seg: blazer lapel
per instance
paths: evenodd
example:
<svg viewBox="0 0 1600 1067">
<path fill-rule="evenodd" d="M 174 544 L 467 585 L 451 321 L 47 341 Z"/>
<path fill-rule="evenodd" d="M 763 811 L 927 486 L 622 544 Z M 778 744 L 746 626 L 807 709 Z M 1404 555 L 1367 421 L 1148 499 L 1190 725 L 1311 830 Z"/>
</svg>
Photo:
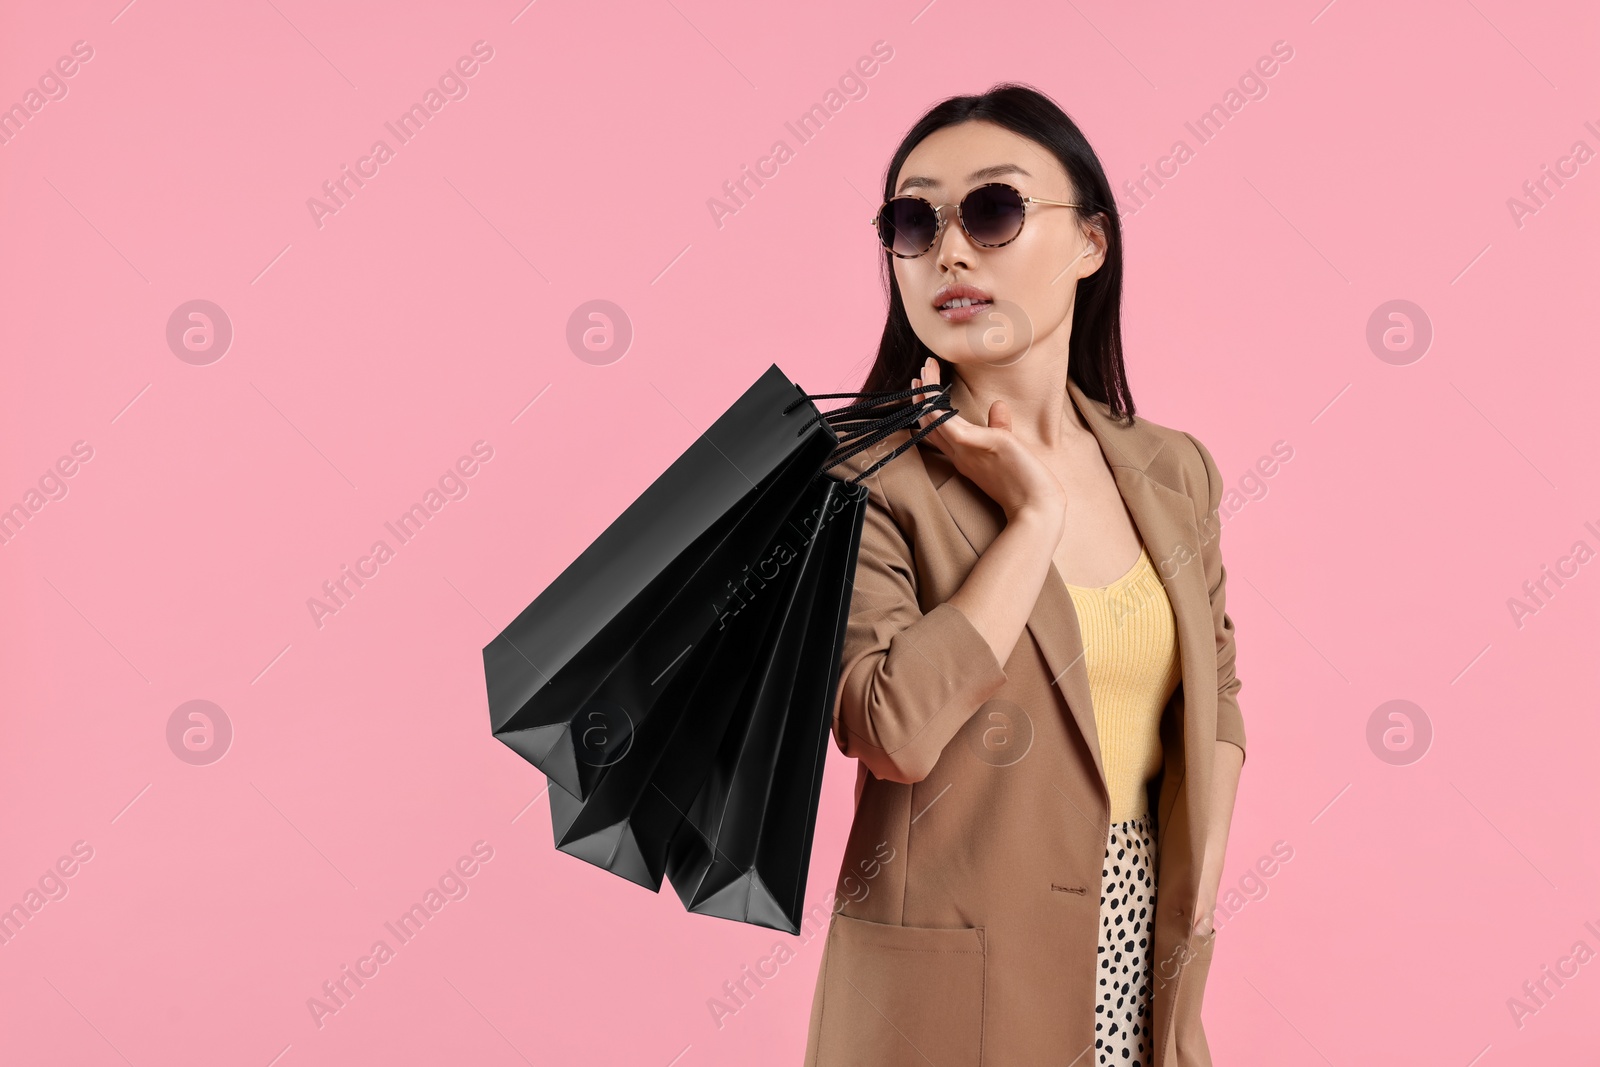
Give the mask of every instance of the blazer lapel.
<svg viewBox="0 0 1600 1067">
<path fill-rule="evenodd" d="M 1185 693 L 1203 692 L 1202 664 L 1211 662 L 1206 653 L 1215 651 L 1209 597 L 1198 561 L 1199 537 L 1189 494 L 1154 479 L 1145 472 L 1164 445 L 1146 425 L 1123 426 L 1111 417 L 1105 405 L 1088 397 L 1069 377 L 1066 391 L 1094 434 L 1172 604 L 1177 625 Z M 1109 799 L 1092 702 L 1083 644 L 1074 603 L 1053 561 L 1027 625 L 1067 703 L 1070 712 L 1094 759 L 1103 797 Z M 933 450 L 950 475 L 938 487 L 938 494 L 977 558 L 1003 529 L 1003 512 L 988 496 L 954 470 L 947 458 Z M 1189 751 L 1196 751 L 1195 716 L 1187 716 L 1185 739 Z"/>
</svg>

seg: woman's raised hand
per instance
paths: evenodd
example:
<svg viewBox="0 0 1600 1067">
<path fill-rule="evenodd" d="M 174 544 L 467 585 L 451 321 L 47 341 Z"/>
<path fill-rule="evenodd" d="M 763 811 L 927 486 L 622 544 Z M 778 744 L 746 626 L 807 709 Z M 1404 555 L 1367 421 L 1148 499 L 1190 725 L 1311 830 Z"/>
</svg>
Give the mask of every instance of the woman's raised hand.
<svg viewBox="0 0 1600 1067">
<path fill-rule="evenodd" d="M 925 437 L 953 462 L 956 469 L 1003 507 L 1008 523 L 1024 513 L 1035 512 L 1053 523 L 1064 522 L 1067 494 L 1053 471 L 1012 431 L 1008 405 L 997 399 L 990 407 L 986 426 L 972 422 L 959 414 L 947 419 Z M 939 384 L 940 366 L 931 356 L 924 364 L 921 377 L 912 379 L 912 389 Z M 924 428 L 944 413 L 937 411 L 923 416 L 918 425 Z"/>
</svg>

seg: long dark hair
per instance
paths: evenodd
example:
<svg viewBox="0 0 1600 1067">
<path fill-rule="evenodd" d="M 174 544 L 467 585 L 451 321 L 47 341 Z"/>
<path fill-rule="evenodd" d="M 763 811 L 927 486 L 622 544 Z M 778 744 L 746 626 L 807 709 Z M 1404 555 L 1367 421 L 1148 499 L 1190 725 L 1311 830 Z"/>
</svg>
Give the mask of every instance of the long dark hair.
<svg viewBox="0 0 1600 1067">
<path fill-rule="evenodd" d="M 1079 280 L 1070 339 L 1068 374 L 1088 396 L 1108 404 L 1112 415 L 1130 423 L 1135 410 L 1124 367 L 1120 323 L 1120 307 L 1123 271 L 1121 229 L 1114 198 L 1098 157 L 1072 119 L 1048 97 L 1024 84 L 1000 83 L 982 94 L 951 97 L 934 106 L 908 131 L 885 170 L 884 199 L 892 198 L 895 181 L 910 151 L 934 131 L 966 121 L 987 120 L 1038 143 L 1062 163 L 1074 187 L 1074 200 L 1085 207 L 1072 209 L 1080 220 L 1096 220 L 1106 238 L 1104 264 L 1090 276 Z M 904 390 L 928 357 L 936 355 L 919 339 L 909 321 L 895 275 L 892 255 L 885 249 L 881 268 L 890 306 L 878 351 L 861 391 Z M 941 381 L 952 382 L 956 366 L 940 358 Z"/>
</svg>

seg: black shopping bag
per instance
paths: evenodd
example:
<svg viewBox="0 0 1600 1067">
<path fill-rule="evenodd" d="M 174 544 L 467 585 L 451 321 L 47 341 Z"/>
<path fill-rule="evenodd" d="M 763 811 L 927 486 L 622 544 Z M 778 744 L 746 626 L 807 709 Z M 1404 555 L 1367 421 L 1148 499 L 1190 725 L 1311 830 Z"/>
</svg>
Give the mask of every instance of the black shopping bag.
<svg viewBox="0 0 1600 1067">
<path fill-rule="evenodd" d="M 945 386 L 894 393 L 807 395 L 774 365 L 483 652 L 494 735 L 547 773 L 556 847 L 656 891 L 670 861 L 676 886 L 690 909 L 792 930 L 804 887 L 827 731 L 867 490 L 824 472 L 938 408 L 953 417 Z M 933 427 L 921 428 L 858 476 L 856 482 L 912 445 Z M 805 551 L 767 577 L 776 554 L 793 540 Z M 822 415 L 813 401 L 846 396 L 859 402 Z M 806 515 L 825 505 L 831 518 L 808 528 Z M 759 776 L 772 786 L 759 797 L 749 784 Z"/>
<path fill-rule="evenodd" d="M 777 630 L 802 578 L 801 567 L 778 567 L 753 595 L 725 594 L 712 628 L 685 652 L 675 674 L 666 683 L 654 709 L 630 730 L 625 747 L 578 743 L 575 750 L 604 761 L 606 770 L 587 797 L 581 798 L 553 785 L 550 797 L 555 844 L 561 850 L 659 892 L 669 844 L 711 769 L 723 734 L 747 704 L 748 677 L 763 675 L 769 658 L 768 634 Z M 784 548 L 785 531 L 796 519 L 788 501 L 775 522 L 769 516 L 768 497 L 738 520 L 728 541 L 742 542 L 741 527 L 753 527 L 764 539 L 743 550 L 720 554 L 706 567 L 726 585 L 755 561 L 758 570 Z M 590 729 L 608 730 L 610 724 L 598 721 Z M 613 712 L 612 721 L 625 724 L 626 717 Z"/>
<path fill-rule="evenodd" d="M 777 590 L 764 585 L 757 595 L 786 598 L 779 611 L 750 622 L 764 627 L 763 651 L 740 693 L 741 714 L 725 728 L 716 759 L 672 843 L 667 874 L 687 910 L 798 933 L 819 799 L 855 563 L 865 515 L 867 488 L 824 477 L 813 483 L 797 511 L 768 559 L 782 558 L 797 578 Z"/>
<path fill-rule="evenodd" d="M 686 647 L 692 647 L 717 620 L 707 606 L 724 574 L 712 566 L 720 557 L 752 558 L 782 522 L 793 500 L 839 441 L 829 424 L 792 405 L 800 391 L 775 364 L 483 650 L 493 734 L 571 794 L 583 799 L 605 774 L 668 689 Z M 759 513 L 731 543 L 740 518 L 753 510 Z"/>
</svg>

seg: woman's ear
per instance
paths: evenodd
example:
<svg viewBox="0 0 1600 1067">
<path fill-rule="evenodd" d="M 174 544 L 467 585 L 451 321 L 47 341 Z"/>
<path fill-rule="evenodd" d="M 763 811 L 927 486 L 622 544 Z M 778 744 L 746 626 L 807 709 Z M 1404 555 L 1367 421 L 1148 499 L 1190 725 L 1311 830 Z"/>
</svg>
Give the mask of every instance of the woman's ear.
<svg viewBox="0 0 1600 1067">
<path fill-rule="evenodd" d="M 1097 213 L 1085 226 L 1084 236 L 1088 244 L 1083 255 L 1093 269 L 1088 273 L 1093 274 L 1105 262 L 1105 254 L 1108 242 L 1103 223 L 1103 213 Z"/>
</svg>

